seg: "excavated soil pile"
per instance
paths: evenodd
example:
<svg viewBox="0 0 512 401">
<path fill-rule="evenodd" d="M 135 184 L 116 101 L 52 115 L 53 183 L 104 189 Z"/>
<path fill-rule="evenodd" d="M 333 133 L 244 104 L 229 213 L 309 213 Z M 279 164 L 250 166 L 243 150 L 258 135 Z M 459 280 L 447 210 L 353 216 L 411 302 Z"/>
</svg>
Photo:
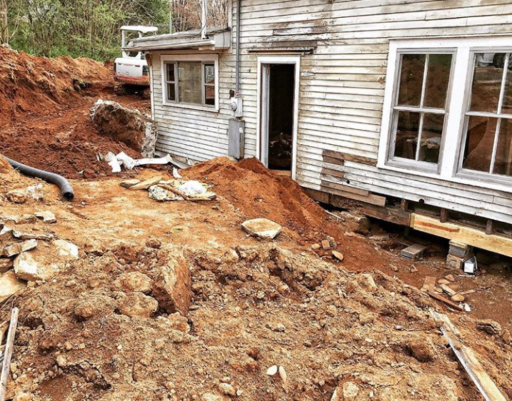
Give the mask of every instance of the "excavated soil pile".
<svg viewBox="0 0 512 401">
<path fill-rule="evenodd" d="M 139 153 L 128 148 L 125 144 L 99 135 L 90 120 L 89 111 L 100 94 L 102 98 L 108 98 L 113 86 L 112 71 L 102 64 L 89 59 L 79 58 L 61 57 L 53 59 L 31 56 L 21 52 L 16 52 L 5 47 L 0 47 L 0 153 L 26 164 L 42 169 L 62 174 L 69 178 L 92 178 L 110 175 L 111 168 L 105 163 L 97 160 L 98 154 L 105 154 L 110 151 L 117 153 L 123 151 L 133 157 L 140 157 Z M 146 102 L 137 101 L 136 106 L 146 106 Z"/>
<path fill-rule="evenodd" d="M 261 162 L 254 158 L 243 160 L 237 163 L 225 158 L 218 158 L 211 161 L 202 163 L 183 171 L 184 176 L 207 182 L 214 185 L 214 191 L 220 194 L 243 212 L 248 219 L 255 218 L 267 218 L 302 234 L 312 231 L 325 229 L 325 211 L 306 195 L 296 182 L 290 178 L 276 174 L 264 167 Z"/>
<path fill-rule="evenodd" d="M 100 63 L 84 58 L 59 57 L 54 59 L 31 56 L 21 52 L 17 52 L 5 47 L 0 47 L 0 124 L 5 125 L 12 121 L 18 120 L 21 116 L 36 115 L 46 115 L 69 107 L 69 105 L 83 98 L 84 94 L 89 94 L 88 90 L 100 86 L 112 85 L 112 72 Z"/>
<path fill-rule="evenodd" d="M 160 248 L 161 244 L 154 240 L 145 247 L 119 247 L 100 254 L 96 251 L 87 254 L 50 282 L 29 288 L 13 302 L 20 310 L 20 323 L 16 339 L 8 395 L 31 401 L 132 400 L 190 401 L 277 400 L 328 401 L 338 401 L 481 400 L 480 395 L 455 358 L 428 311 L 429 307 L 437 308 L 425 295 L 379 272 L 368 274 L 351 274 L 330 264 L 282 250 L 273 244 L 232 248 L 219 248 L 216 253 L 193 249 Z M 471 346 L 492 378 L 510 399 L 512 390 L 509 378 L 512 373 L 511 348 L 499 334 L 475 331 L 476 322 L 470 318 L 453 318 L 466 345 Z M 192 305 L 186 318 L 167 307 L 155 272 L 169 264 L 169 258 L 186 258 L 192 277 Z M 2 318 L 8 318 L 8 311 L 4 309 Z"/>
</svg>

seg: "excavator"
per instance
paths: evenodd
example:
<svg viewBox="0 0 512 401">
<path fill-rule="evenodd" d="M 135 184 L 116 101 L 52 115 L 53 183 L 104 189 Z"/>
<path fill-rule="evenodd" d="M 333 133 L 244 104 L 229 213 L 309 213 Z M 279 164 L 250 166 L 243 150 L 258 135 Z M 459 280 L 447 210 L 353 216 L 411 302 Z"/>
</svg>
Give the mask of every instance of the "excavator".
<svg viewBox="0 0 512 401">
<path fill-rule="evenodd" d="M 140 37 L 150 33 L 156 33 L 159 28 L 150 26 L 121 26 L 122 40 L 122 57 L 116 59 L 114 63 L 114 78 L 116 82 L 115 89 L 115 93 L 119 96 L 130 94 L 139 94 L 148 99 L 150 95 L 150 85 L 149 68 L 144 54 L 140 52 L 133 54 L 128 53 L 124 50 L 127 44 L 128 35 L 135 33 Z"/>
</svg>

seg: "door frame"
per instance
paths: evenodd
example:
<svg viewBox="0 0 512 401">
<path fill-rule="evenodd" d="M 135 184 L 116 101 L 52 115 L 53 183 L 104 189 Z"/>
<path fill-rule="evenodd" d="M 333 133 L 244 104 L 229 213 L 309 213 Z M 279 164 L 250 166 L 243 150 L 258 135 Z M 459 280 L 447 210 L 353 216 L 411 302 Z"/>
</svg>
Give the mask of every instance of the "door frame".
<svg viewBox="0 0 512 401">
<path fill-rule="evenodd" d="M 295 55 L 292 56 L 288 55 L 284 56 L 276 55 L 270 56 L 258 56 L 257 79 L 257 119 L 256 152 L 257 157 L 261 162 L 262 152 L 261 146 L 262 144 L 262 119 L 263 115 L 262 111 L 263 101 L 263 83 L 262 74 L 264 70 L 262 65 L 279 64 L 291 64 L 295 65 L 294 107 L 293 118 L 294 118 L 293 127 L 292 160 L 292 179 L 296 180 L 297 156 L 298 128 L 299 105 L 300 83 L 300 73 L 301 55 Z"/>
</svg>

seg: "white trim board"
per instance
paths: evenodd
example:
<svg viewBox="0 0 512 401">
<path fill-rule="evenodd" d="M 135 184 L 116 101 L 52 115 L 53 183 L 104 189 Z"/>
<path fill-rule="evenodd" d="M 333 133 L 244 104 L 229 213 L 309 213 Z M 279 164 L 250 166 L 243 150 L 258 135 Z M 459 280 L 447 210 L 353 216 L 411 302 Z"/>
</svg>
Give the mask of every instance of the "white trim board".
<svg viewBox="0 0 512 401">
<path fill-rule="evenodd" d="M 512 192 L 512 185 L 506 184 L 507 179 L 512 184 L 512 179 L 490 175 L 485 177 L 478 173 L 460 169 L 460 163 L 464 137 L 465 116 L 468 106 L 470 95 L 473 65 L 472 60 L 475 52 L 498 52 L 503 51 L 512 52 L 512 41 L 510 37 L 491 37 L 485 38 L 416 39 L 412 40 L 394 40 L 390 41 L 380 141 L 377 168 L 437 179 L 451 182 L 508 192 Z M 393 136 L 393 109 L 397 90 L 399 70 L 399 55 L 405 52 L 431 52 L 437 49 L 441 52 L 454 49 L 455 62 L 452 66 L 452 79 L 448 90 L 447 119 L 439 163 L 435 171 L 424 168 L 417 162 L 408 165 L 394 162 L 388 158 L 389 150 Z"/>
<path fill-rule="evenodd" d="M 262 126 L 261 122 L 262 114 L 262 65 L 273 64 L 295 64 L 295 77 L 294 100 L 294 114 L 292 156 L 292 179 L 296 180 L 297 162 L 298 130 L 300 84 L 300 77 L 301 55 L 290 56 L 268 55 L 266 56 L 258 56 L 257 79 L 257 113 L 256 146 L 256 155 L 259 160 L 261 160 L 261 132 Z"/>
</svg>

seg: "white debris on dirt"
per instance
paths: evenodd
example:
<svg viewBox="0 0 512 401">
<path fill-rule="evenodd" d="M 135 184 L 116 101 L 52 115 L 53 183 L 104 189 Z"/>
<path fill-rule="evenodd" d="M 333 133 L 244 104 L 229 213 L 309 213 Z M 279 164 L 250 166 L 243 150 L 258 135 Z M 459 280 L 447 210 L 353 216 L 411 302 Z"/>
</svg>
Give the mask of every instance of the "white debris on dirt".
<svg viewBox="0 0 512 401">
<path fill-rule="evenodd" d="M 121 141 L 133 149 L 141 153 L 145 157 L 151 157 L 154 155 L 157 136 L 157 124 L 148 116 L 137 110 L 129 109 L 115 102 L 102 100 L 98 100 L 90 111 L 90 116 L 95 126 L 100 133 L 111 138 Z"/>
<path fill-rule="evenodd" d="M 35 213 L 35 217 L 41 220 L 45 223 L 49 224 L 53 224 L 57 222 L 57 220 L 55 214 L 49 211 L 40 211 L 42 212 L 37 212 Z"/>
</svg>

